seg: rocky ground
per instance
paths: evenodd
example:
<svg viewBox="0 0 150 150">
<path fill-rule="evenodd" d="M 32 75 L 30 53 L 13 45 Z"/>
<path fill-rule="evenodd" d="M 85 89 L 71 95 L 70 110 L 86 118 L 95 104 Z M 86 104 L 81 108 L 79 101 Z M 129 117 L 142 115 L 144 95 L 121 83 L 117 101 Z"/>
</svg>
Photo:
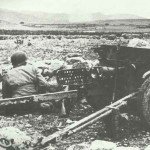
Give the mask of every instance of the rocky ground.
<svg viewBox="0 0 150 150">
<path fill-rule="evenodd" d="M 52 60 L 66 61 L 66 56 L 69 54 L 80 54 L 84 60 L 86 60 L 94 62 L 98 57 L 95 53 L 94 55 L 92 48 L 101 44 L 112 44 L 117 42 L 117 39 L 111 39 L 104 38 L 97 36 L 78 36 L 43 36 L 45 35 L 37 36 L 9 36 L 5 39 L 0 41 L 0 46 L 1 56 L 0 54 L 1 69 L 7 67 L 10 63 L 9 57 L 13 52 L 17 50 L 21 50 L 25 51 L 28 55 L 30 61 L 35 62 L 35 61 Z M 86 103 L 79 103 L 74 106 L 71 112 L 70 116 L 67 118 L 60 118 L 58 112 L 52 113 L 48 113 L 38 112 L 22 114 L 12 114 L 8 116 L 0 116 L 0 128 L 9 127 L 14 127 L 26 133 L 32 140 L 42 136 L 47 136 L 58 130 L 59 130 L 74 122 L 79 120 L 90 114 L 95 111 Z M 90 126 L 80 132 L 75 134 L 70 137 L 59 142 L 52 146 L 59 150 L 64 150 L 71 146 L 71 145 L 86 142 L 90 143 L 95 140 L 101 140 L 112 141 L 119 146 L 125 146 L 138 147 L 142 150 L 148 145 L 150 144 L 150 132 L 143 127 L 140 119 L 136 116 L 129 115 L 126 119 L 120 121 L 119 132 L 119 140 L 116 141 L 107 137 L 104 124 L 101 120 Z M 138 45 L 147 47 L 145 46 L 149 45 L 149 39 L 145 39 L 146 42 L 142 41 L 139 42 Z M 123 38 L 121 42 L 125 45 L 128 45 L 130 39 Z M 135 46 L 136 40 L 129 43 Z M 18 40 L 23 40 L 22 44 L 18 44 Z"/>
<path fill-rule="evenodd" d="M 115 140 L 108 137 L 106 133 L 104 124 L 102 120 L 100 120 L 97 122 L 88 127 L 81 131 L 57 143 L 52 145 L 55 149 L 62 150 L 64 150 L 68 148 L 72 145 L 82 143 L 86 143 L 84 142 L 90 143 L 95 140 L 100 140 L 111 141 L 117 144 L 117 146 L 132 147 L 138 147 L 142 150 L 144 150 L 150 143 L 150 132 L 148 131 L 143 127 L 142 127 L 140 119 L 136 116 L 129 115 L 129 119 L 127 120 L 120 121 L 119 132 L 119 140 Z M 28 114 L 16 115 L 16 114 L 9 116 L 0 116 L 1 120 L 0 124 L 1 128 L 8 127 L 12 127 L 12 126 L 24 132 L 30 137 L 32 142 L 39 137 L 46 136 L 47 136 L 83 118 L 89 115 L 95 111 L 87 104 L 77 104 L 72 110 L 70 116 L 67 118 L 60 118 L 58 113 L 52 113 L 44 114 L 39 112 L 31 113 L 33 114 Z"/>
</svg>

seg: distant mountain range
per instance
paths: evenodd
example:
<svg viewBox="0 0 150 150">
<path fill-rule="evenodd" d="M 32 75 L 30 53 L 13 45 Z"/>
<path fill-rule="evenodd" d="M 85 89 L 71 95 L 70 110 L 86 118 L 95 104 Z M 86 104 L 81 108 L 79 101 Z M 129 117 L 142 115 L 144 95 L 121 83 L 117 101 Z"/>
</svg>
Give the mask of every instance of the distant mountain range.
<svg viewBox="0 0 150 150">
<path fill-rule="evenodd" d="M 130 14 L 124 14 L 106 15 L 101 13 L 85 14 L 67 14 L 63 13 L 53 14 L 42 12 L 25 12 L 27 11 L 20 12 L 3 9 L 0 9 L 0 18 L 1 22 L 0 23 L 2 23 L 2 21 L 9 23 L 16 24 L 20 24 L 21 22 L 26 24 L 27 23 L 45 24 L 63 24 L 74 23 L 97 22 L 103 20 L 109 20 L 126 19 L 145 19 L 145 18 Z"/>
<path fill-rule="evenodd" d="M 21 22 L 28 23 L 35 23 L 39 24 L 41 23 L 46 24 L 65 23 L 69 23 L 68 16 L 67 14 L 51 14 L 40 12 L 18 12 L 9 10 L 1 9 L 0 10 L 0 20 L 7 21 L 13 23 L 17 23 L 17 24 Z"/>
<path fill-rule="evenodd" d="M 94 20 L 113 20 L 128 19 L 146 19 L 146 18 L 131 14 L 120 14 L 106 15 L 99 13 L 95 13 L 93 14 L 92 15 Z"/>
</svg>

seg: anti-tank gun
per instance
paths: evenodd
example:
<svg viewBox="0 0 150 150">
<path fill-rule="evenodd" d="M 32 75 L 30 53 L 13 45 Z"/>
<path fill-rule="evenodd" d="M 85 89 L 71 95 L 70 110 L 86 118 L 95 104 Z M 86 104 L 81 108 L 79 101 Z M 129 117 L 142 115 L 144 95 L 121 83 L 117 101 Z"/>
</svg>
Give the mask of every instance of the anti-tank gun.
<svg viewBox="0 0 150 150">
<path fill-rule="evenodd" d="M 100 58 L 99 57 L 100 65 L 101 66 L 92 68 L 89 70 L 84 69 L 86 68 L 78 69 L 61 70 L 57 72 L 57 80 L 60 85 L 65 85 L 82 87 L 85 91 L 85 96 L 90 105 L 97 109 L 101 109 L 96 112 L 61 130 L 43 139 L 40 144 L 42 147 L 46 144 L 65 138 L 72 134 L 77 132 L 100 119 L 110 115 L 114 110 L 114 114 L 121 108 L 126 105 L 133 110 L 139 114 L 144 121 L 150 126 L 150 115 L 149 105 L 150 97 L 149 93 L 150 87 L 149 71 L 150 67 L 150 49 L 126 47 L 113 45 L 103 45 L 100 47 L 95 49 L 95 52 L 99 54 Z"/>
<path fill-rule="evenodd" d="M 150 79 L 149 80 L 150 71 L 149 73 L 150 67 L 150 49 L 144 48 L 139 48 L 129 47 L 114 45 L 102 45 L 99 47 L 94 49 L 95 52 L 98 53 L 99 57 L 100 67 L 93 68 L 94 72 L 96 72 L 97 73 L 96 84 L 90 85 L 92 87 L 87 87 L 89 95 L 86 96 L 87 100 L 93 107 L 97 109 L 101 108 L 105 105 L 109 104 L 114 101 L 131 93 L 136 91 L 140 91 L 140 94 L 136 97 L 134 101 L 129 101 L 127 107 L 128 105 L 127 110 L 129 110 L 143 117 L 140 117 L 149 125 L 150 125 L 150 121 L 149 114 L 150 113 L 148 104 L 149 102 L 148 93 L 149 89 L 149 85 Z M 90 93 L 94 93 L 94 91 L 98 93 L 96 95 Z"/>
<path fill-rule="evenodd" d="M 150 66 L 150 49 L 144 48 L 138 48 L 128 47 L 117 45 L 102 45 L 99 47 L 93 49 L 99 56 L 99 66 L 90 69 L 89 71 L 84 68 L 80 69 L 73 69 L 58 71 L 57 76 L 57 80 L 59 84 L 64 85 L 74 86 L 78 86 L 78 91 L 81 91 L 80 88 L 84 89 L 84 95 L 89 104 L 96 109 L 100 109 L 113 102 L 120 98 L 124 97 L 129 94 L 138 91 L 143 91 L 132 101 L 128 101 L 128 105 L 127 109 L 139 115 L 149 124 L 150 124 L 149 106 L 147 105 L 149 101 L 148 94 L 149 79 L 148 78 L 150 74 L 149 72 Z"/>
</svg>

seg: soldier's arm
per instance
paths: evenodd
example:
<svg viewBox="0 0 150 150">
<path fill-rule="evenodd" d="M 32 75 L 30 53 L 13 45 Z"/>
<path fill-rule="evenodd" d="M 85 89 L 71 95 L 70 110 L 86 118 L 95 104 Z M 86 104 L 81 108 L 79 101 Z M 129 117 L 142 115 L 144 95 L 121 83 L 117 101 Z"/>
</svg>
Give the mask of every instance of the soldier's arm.
<svg viewBox="0 0 150 150">
<path fill-rule="evenodd" d="M 43 86 L 47 88 L 48 89 L 52 87 L 41 74 L 38 70 L 37 68 L 36 71 L 36 76 L 38 84 L 38 86 L 42 86 L 41 87 Z"/>
<path fill-rule="evenodd" d="M 43 77 L 44 76 L 48 76 L 50 78 L 54 76 L 55 76 L 57 71 L 53 70 L 55 71 L 51 71 L 47 69 L 44 69 L 42 72 Z"/>
</svg>

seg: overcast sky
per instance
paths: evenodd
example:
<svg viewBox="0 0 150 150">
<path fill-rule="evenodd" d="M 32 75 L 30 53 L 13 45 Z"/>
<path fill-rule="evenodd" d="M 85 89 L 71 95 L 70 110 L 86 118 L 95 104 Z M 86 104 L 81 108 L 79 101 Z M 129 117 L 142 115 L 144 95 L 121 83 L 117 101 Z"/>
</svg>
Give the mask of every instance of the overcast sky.
<svg viewBox="0 0 150 150">
<path fill-rule="evenodd" d="M 106 14 L 123 14 L 133 14 L 145 17 L 150 18 L 150 0 L 0 0 L 0 8 L 4 8 L 12 10 L 23 11 L 21 10 L 40 11 L 54 13 L 91 13 L 100 12 Z"/>
</svg>

